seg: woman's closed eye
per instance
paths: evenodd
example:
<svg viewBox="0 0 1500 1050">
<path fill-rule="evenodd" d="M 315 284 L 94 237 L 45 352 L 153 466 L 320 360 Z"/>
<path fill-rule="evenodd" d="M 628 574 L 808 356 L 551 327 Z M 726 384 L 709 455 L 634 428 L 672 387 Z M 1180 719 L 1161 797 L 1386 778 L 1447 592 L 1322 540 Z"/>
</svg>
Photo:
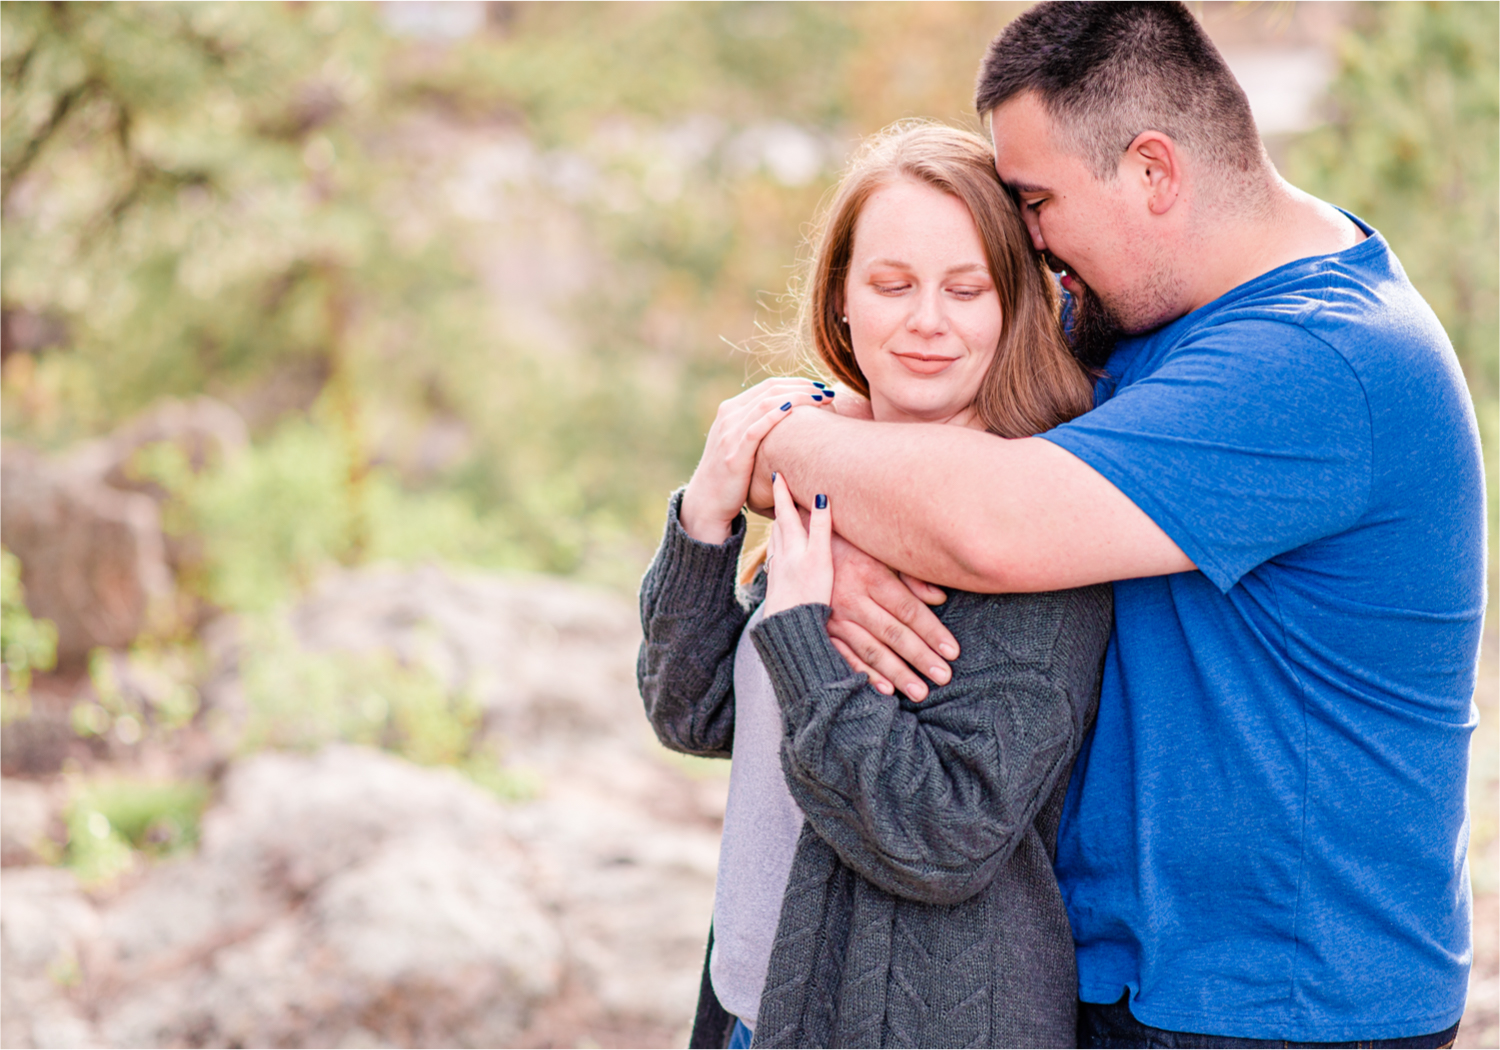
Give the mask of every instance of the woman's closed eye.
<svg viewBox="0 0 1500 1050">
<path fill-rule="evenodd" d="M 988 287 L 980 286 L 958 286 L 948 288 L 949 294 L 961 300 L 971 300 L 976 299 L 983 295 L 990 290 Z"/>
</svg>

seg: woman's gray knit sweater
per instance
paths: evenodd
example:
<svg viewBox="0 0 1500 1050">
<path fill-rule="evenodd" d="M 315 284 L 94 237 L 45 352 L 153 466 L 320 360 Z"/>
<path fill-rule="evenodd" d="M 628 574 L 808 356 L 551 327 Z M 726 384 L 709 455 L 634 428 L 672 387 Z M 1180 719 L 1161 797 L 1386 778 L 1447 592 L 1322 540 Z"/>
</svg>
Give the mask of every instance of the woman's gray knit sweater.
<svg viewBox="0 0 1500 1050">
<path fill-rule="evenodd" d="M 754 1037 L 755 1047 L 1071 1046 L 1075 1038 L 1076 973 L 1071 933 L 1052 867 L 1058 821 L 1074 757 L 1096 711 L 1102 661 L 1112 619 L 1111 589 L 1104 585 L 1050 593 L 987 596 L 954 591 L 935 611 L 963 648 L 952 679 L 919 704 L 880 694 L 850 668 L 827 638 L 827 606 L 804 605 L 765 618 L 751 634 L 776 690 L 783 720 L 782 762 L 789 788 L 806 818 L 783 903 Z M 744 534 L 743 516 L 724 545 L 699 544 L 680 528 L 680 492 L 672 499 L 663 543 L 643 581 L 640 600 L 644 632 L 637 677 L 650 721 L 664 745 L 689 754 L 729 757 L 734 725 L 733 658 L 739 635 L 765 588 L 763 572 L 748 594 L 736 590 L 735 569 Z M 728 1030 L 706 1034 L 700 1022 L 693 1045 L 727 1045 Z"/>
</svg>

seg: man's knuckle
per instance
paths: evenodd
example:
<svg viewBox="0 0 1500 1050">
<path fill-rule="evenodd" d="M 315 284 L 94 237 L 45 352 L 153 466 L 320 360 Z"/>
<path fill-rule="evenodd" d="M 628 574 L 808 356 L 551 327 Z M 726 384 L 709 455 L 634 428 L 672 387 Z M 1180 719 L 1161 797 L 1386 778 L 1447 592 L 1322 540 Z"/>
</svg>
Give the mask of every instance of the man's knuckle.
<svg viewBox="0 0 1500 1050">
<path fill-rule="evenodd" d="M 902 622 L 910 623 L 917 619 L 925 607 L 909 597 L 899 602 L 893 612 Z"/>
</svg>

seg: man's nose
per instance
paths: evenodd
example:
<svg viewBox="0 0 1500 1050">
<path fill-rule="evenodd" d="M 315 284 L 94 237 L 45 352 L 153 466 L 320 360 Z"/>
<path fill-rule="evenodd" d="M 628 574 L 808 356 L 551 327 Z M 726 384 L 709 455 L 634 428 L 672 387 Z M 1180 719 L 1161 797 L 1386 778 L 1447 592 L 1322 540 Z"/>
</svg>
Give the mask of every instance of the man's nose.
<svg viewBox="0 0 1500 1050">
<path fill-rule="evenodd" d="M 1034 247 L 1039 253 L 1045 251 L 1046 245 L 1040 227 L 1039 219 L 1035 213 L 1029 209 L 1023 209 L 1023 216 Z"/>
</svg>

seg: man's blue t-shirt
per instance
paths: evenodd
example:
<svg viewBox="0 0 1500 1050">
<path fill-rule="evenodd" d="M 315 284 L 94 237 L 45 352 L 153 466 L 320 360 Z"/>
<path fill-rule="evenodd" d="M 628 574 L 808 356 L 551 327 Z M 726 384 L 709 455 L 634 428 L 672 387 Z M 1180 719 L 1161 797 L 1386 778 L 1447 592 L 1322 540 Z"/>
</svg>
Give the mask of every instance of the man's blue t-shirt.
<svg viewBox="0 0 1500 1050">
<path fill-rule="evenodd" d="M 1200 570 L 1115 583 L 1115 619 L 1096 726 L 1076 765 L 1059 832 L 1056 867 L 1077 944 L 1081 999 L 1111 1004 L 1129 989 L 1131 1012 L 1145 1024 L 1176 1031 L 1325 1042 L 1404 1037 L 1447 1029 L 1463 1012 L 1471 950 L 1466 780 L 1475 670 L 1484 601 L 1484 497 L 1476 418 L 1450 341 L 1379 235 L 1344 251 L 1283 265 L 1149 335 L 1123 340 L 1107 364 L 1094 411 L 1042 435 L 1091 465 L 1151 517 Z"/>
</svg>

